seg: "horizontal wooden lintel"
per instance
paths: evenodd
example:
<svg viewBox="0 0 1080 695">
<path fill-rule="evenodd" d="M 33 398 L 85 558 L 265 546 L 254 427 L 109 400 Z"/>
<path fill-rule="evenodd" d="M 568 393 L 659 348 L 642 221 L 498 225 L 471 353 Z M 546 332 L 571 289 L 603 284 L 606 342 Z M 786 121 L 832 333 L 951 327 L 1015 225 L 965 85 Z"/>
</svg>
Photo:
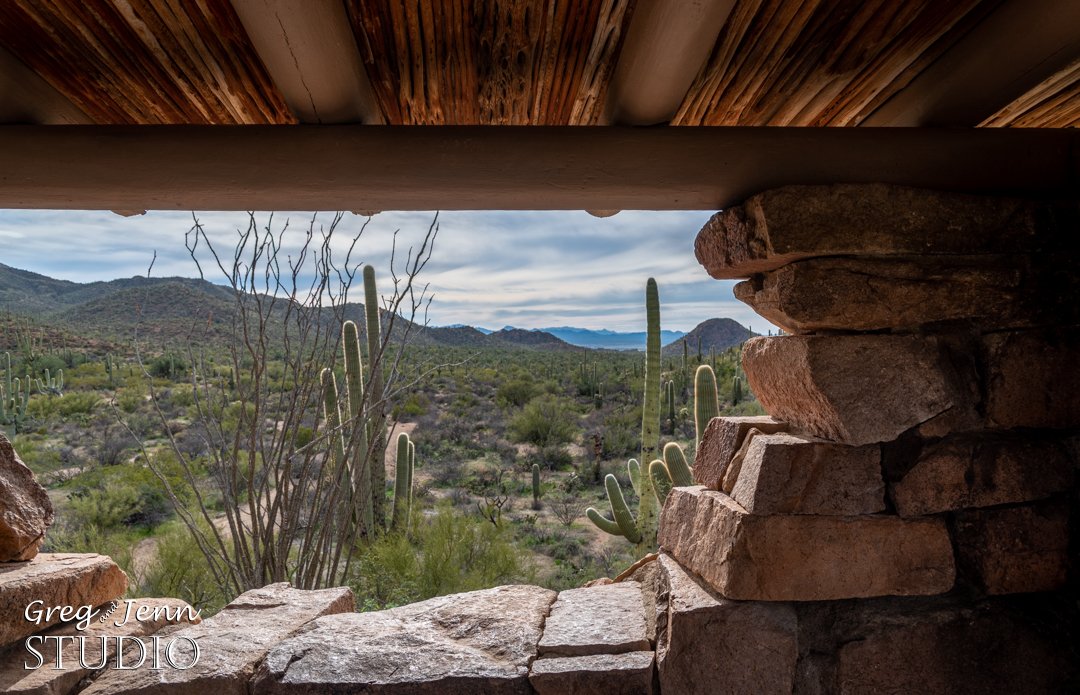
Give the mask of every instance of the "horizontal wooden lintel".
<svg viewBox="0 0 1080 695">
<path fill-rule="evenodd" d="M 666 127 L 419 127 L 293 126 L 0 126 L 0 208 L 152 210 L 157 209 L 240 210 L 625 209 L 718 209 L 759 191 L 786 184 L 882 182 L 952 190 L 1048 196 L 1075 195 L 1080 177 L 1078 130 L 990 129 Z"/>
</svg>

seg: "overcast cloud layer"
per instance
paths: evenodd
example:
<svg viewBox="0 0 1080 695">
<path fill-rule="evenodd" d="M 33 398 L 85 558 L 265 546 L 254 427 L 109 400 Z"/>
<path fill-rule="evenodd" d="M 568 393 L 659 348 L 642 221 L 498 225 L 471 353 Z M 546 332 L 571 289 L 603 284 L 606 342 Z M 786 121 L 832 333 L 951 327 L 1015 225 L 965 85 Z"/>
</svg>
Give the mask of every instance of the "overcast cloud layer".
<svg viewBox="0 0 1080 695">
<path fill-rule="evenodd" d="M 662 322 L 664 329 L 688 330 L 709 317 L 729 317 L 762 332 L 769 324 L 732 296 L 732 282 L 711 280 L 693 257 L 693 239 L 710 213 L 625 211 L 602 220 L 580 211 L 486 211 L 439 213 L 440 229 L 431 260 L 423 275 L 434 297 L 428 319 L 433 325 L 466 324 L 495 328 L 510 325 L 526 328 L 567 325 L 596 329 L 644 330 L 643 301 L 645 279 L 655 277 L 660 287 Z M 109 212 L 4 210 L 0 212 L 0 263 L 54 277 L 82 282 L 144 275 L 156 251 L 152 275 L 198 277 L 198 270 L 185 249 L 184 236 L 192 225 L 191 213 L 155 211 L 125 219 Z M 356 248 L 354 260 L 373 264 L 382 278 L 387 272 L 394 230 L 399 230 L 399 249 L 419 242 L 435 214 L 421 212 L 388 212 L 375 215 Z M 223 246 L 231 246 L 238 227 L 247 227 L 246 212 L 196 213 L 210 237 Z M 299 242 L 312 213 L 278 213 L 273 216 L 275 231 L 288 219 L 290 232 L 285 243 Z M 347 213 L 338 229 L 340 249 L 359 231 L 366 218 Z M 318 223 L 329 226 L 332 215 L 320 214 Z M 222 282 L 206 265 L 207 280 Z M 266 224 L 268 214 L 258 214 L 259 224 Z"/>
</svg>

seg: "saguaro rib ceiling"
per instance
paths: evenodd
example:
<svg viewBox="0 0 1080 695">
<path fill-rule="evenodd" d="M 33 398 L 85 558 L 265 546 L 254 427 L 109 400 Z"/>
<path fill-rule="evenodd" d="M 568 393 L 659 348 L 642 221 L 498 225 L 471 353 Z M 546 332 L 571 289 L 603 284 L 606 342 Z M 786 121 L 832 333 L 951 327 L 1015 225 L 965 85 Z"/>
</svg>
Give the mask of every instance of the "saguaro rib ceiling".
<svg viewBox="0 0 1080 695">
<path fill-rule="evenodd" d="M 228 0 L 5 0 L 0 3 L 0 44 L 99 124 L 288 124 L 296 121 L 263 66 Z"/>
<path fill-rule="evenodd" d="M 739 0 L 723 28 L 710 60 L 691 88 L 672 124 L 682 125 L 764 125 L 789 126 L 857 125 L 870 109 L 898 90 L 911 78 L 910 69 L 934 58 L 941 48 L 934 45 L 980 4 L 979 0 L 931 0 L 839 2 L 788 0 Z"/>
<path fill-rule="evenodd" d="M 380 107 L 390 125 L 575 125 L 595 123 L 601 114 L 606 89 L 633 7 L 633 0 L 434 0 L 430 2 L 383 3 L 377 0 L 347 0 L 353 30 Z"/>
</svg>

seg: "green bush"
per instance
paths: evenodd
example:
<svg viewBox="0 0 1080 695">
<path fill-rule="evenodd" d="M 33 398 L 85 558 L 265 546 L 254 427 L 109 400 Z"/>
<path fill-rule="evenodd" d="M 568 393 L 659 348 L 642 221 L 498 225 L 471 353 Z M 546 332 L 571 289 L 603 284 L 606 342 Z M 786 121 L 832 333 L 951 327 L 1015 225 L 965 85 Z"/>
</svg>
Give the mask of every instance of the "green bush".
<svg viewBox="0 0 1080 695">
<path fill-rule="evenodd" d="M 542 447 L 568 443 L 574 439 L 577 431 L 577 416 L 573 409 L 572 402 L 549 395 L 545 395 L 532 399 L 510 422 L 508 428 L 512 436 L 518 441 L 527 442 Z"/>
<path fill-rule="evenodd" d="M 501 384 L 496 391 L 496 402 L 501 406 L 505 407 L 510 406 L 519 407 L 523 406 L 531 400 L 537 395 L 538 389 L 531 380 L 525 379 L 514 379 Z"/>
<path fill-rule="evenodd" d="M 138 593 L 147 596 L 164 596 L 181 598 L 202 612 L 202 616 L 206 617 L 220 610 L 228 600 L 220 587 L 189 529 L 178 521 L 167 525 L 156 540 L 156 557 L 147 564 Z"/>
</svg>

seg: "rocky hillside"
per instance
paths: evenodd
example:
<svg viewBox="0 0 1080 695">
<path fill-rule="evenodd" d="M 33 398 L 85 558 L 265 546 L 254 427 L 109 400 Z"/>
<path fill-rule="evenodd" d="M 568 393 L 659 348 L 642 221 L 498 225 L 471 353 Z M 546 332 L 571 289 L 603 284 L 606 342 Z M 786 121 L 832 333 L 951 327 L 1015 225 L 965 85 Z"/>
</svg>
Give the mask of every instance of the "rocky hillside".
<svg viewBox="0 0 1080 695">
<path fill-rule="evenodd" d="M 701 351 L 707 354 L 711 350 L 718 352 L 740 345 L 751 337 L 758 335 L 730 318 L 712 318 L 699 324 L 682 338 L 669 343 L 662 348 L 662 355 L 671 356 L 681 355 L 683 350 L 683 341 L 685 340 L 691 352 L 696 353 L 700 341 Z"/>
</svg>

